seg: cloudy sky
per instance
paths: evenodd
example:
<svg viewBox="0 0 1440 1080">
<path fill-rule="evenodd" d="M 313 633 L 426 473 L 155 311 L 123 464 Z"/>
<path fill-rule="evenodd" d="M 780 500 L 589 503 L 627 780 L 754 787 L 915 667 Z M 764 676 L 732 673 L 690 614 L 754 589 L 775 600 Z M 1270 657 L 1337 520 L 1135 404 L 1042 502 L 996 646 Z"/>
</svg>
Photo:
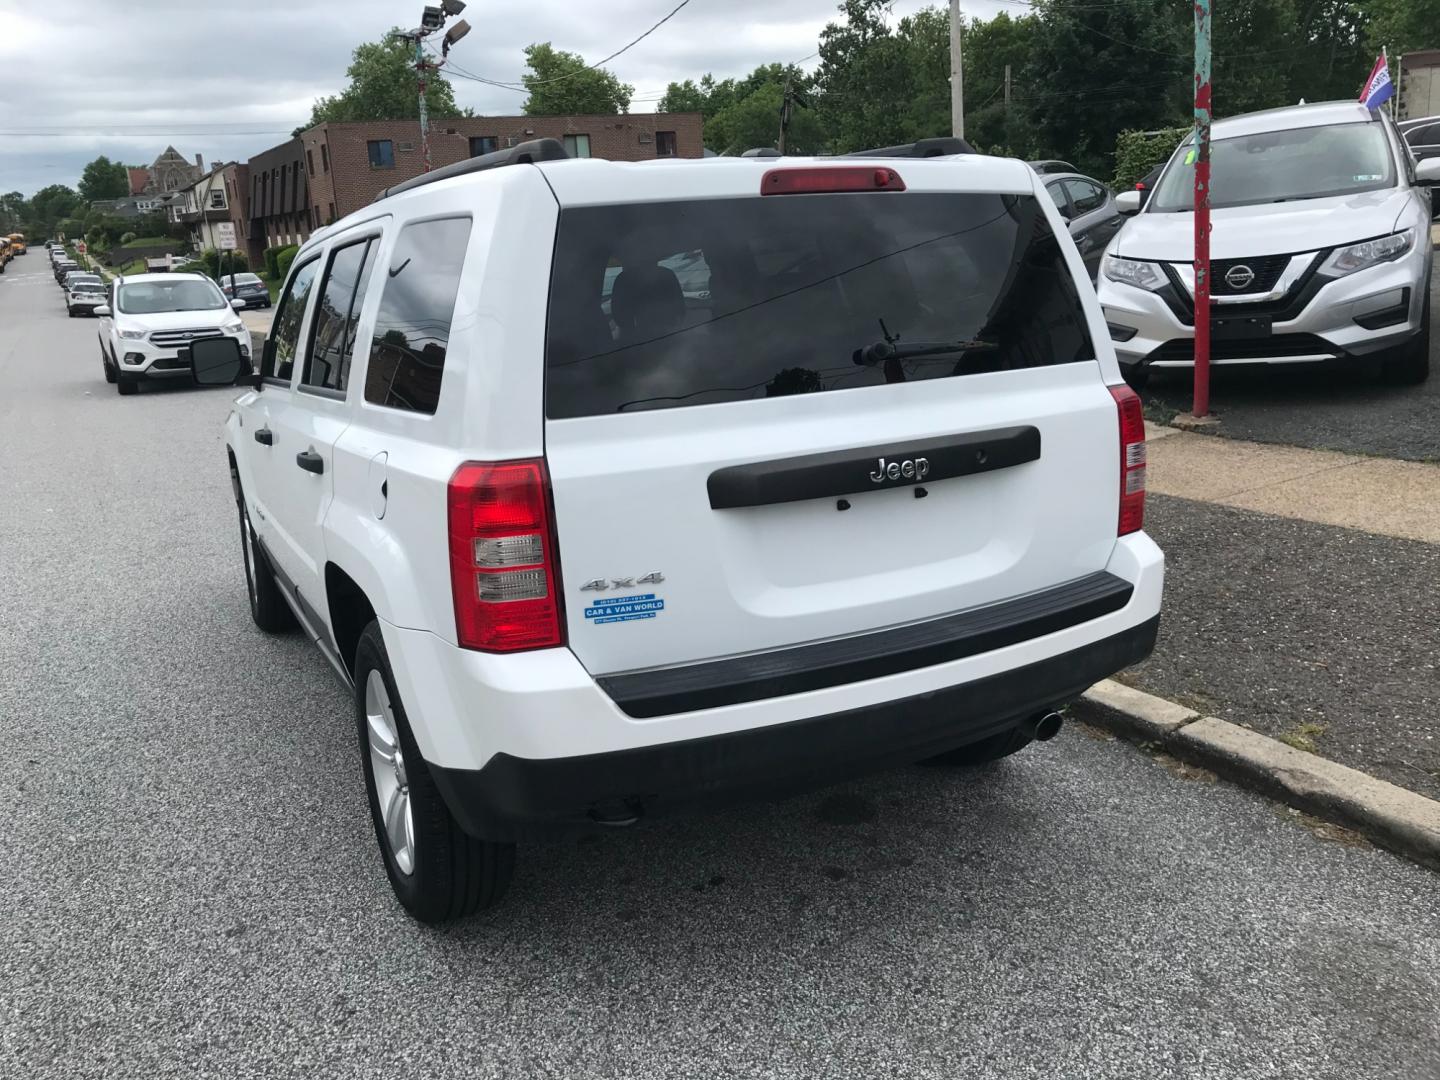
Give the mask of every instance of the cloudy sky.
<svg viewBox="0 0 1440 1080">
<path fill-rule="evenodd" d="M 377 39 L 393 25 L 417 25 L 424 0 L 0 0 L 0 192 L 18 190 L 27 195 L 51 183 L 75 184 L 83 164 L 100 153 L 133 164 L 149 164 L 169 142 L 190 158 L 243 160 L 285 139 L 308 116 L 314 98 L 341 90 L 351 51 L 360 42 Z M 743 75 L 760 63 L 797 60 L 815 51 L 819 30 L 836 16 L 837 0 L 692 0 L 668 22 L 607 66 L 636 88 L 635 111 L 651 111 L 668 82 L 704 74 Z M 465 14 L 473 29 L 452 55 L 467 71 L 503 81 L 519 81 L 525 45 L 543 40 L 596 61 L 620 48 L 666 14 L 679 0 L 473 0 Z M 525 95 L 457 79 L 454 83 L 459 104 L 487 114 L 519 113 Z M 1009 0 L 964 0 L 966 14 L 985 17 L 1000 9 L 1017 10 Z M 926 6 L 925 0 L 894 0 L 896 17 Z"/>
</svg>

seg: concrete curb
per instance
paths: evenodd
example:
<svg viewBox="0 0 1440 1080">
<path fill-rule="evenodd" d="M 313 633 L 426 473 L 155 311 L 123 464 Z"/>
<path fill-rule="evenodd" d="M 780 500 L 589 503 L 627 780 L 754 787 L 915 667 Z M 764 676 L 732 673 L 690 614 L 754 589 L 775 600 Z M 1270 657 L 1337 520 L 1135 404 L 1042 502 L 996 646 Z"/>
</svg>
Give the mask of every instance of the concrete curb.
<svg viewBox="0 0 1440 1080">
<path fill-rule="evenodd" d="M 1199 713 L 1177 704 L 1107 679 L 1087 692 L 1077 708 L 1077 718 L 1136 742 L 1158 746 L 1172 755 L 1318 817 L 1362 833 L 1377 844 L 1429 868 L 1440 871 L 1440 802 L 1307 752 L 1300 751 L 1258 732 Z"/>
</svg>

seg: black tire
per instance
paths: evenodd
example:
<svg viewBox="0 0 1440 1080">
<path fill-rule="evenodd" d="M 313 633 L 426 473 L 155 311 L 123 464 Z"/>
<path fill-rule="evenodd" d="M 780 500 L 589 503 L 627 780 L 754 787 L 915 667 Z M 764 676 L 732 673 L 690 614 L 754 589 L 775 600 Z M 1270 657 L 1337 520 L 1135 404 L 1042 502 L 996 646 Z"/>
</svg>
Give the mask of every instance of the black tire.
<svg viewBox="0 0 1440 1080">
<path fill-rule="evenodd" d="M 103 348 L 102 349 L 102 367 L 106 383 L 112 384 L 116 383 L 117 377 Z"/>
<path fill-rule="evenodd" d="M 1149 384 L 1150 374 L 1148 366 L 1137 364 L 1132 366 L 1121 365 L 1122 377 L 1129 386 L 1138 393 L 1144 391 Z"/>
<path fill-rule="evenodd" d="M 294 629 L 297 625 L 294 614 L 283 598 L 279 584 L 264 552 L 259 545 L 242 497 L 237 503 L 242 543 L 242 560 L 246 574 L 247 592 L 252 619 L 259 628 L 267 633 L 278 634 Z"/>
<path fill-rule="evenodd" d="M 119 378 L 117 374 L 116 385 L 117 392 L 122 396 L 128 396 L 136 394 L 138 390 L 138 385 L 133 381 L 126 379 Z"/>
<path fill-rule="evenodd" d="M 926 759 L 920 763 L 929 766 L 970 767 L 986 764 L 1014 754 L 1029 745 L 1032 739 L 1018 727 L 1000 732 L 987 738 Z"/>
<path fill-rule="evenodd" d="M 378 621 L 372 620 L 361 634 L 355 656 L 355 711 L 369 806 L 379 848 L 395 896 L 412 917 L 423 923 L 439 923 L 465 917 L 495 905 L 505 893 L 513 874 L 515 850 L 513 844 L 478 840 L 462 830 L 445 804 L 417 747 L 396 687 Z M 413 862 L 409 873 L 402 869 L 387 837 L 385 813 L 379 803 L 367 708 L 367 691 L 373 674 L 381 680 L 391 708 L 402 763 L 398 770 L 406 778 L 402 790 L 408 795 Z"/>
<path fill-rule="evenodd" d="M 1388 382 L 1399 385 L 1417 385 L 1426 381 L 1430 372 L 1430 333 L 1431 302 L 1428 290 L 1422 311 L 1421 328 L 1414 338 L 1385 358 L 1382 370 L 1383 377 Z"/>
<path fill-rule="evenodd" d="M 73 318 L 75 317 L 75 310 L 67 305 L 67 313 L 68 317 Z"/>
</svg>

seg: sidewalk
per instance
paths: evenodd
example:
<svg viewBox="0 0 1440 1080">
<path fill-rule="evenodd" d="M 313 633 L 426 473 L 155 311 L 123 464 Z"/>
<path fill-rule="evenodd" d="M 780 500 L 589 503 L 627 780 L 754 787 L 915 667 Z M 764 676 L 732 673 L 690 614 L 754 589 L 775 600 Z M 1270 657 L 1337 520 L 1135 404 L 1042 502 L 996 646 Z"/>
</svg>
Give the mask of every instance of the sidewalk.
<svg viewBox="0 0 1440 1080">
<path fill-rule="evenodd" d="M 1433 798 L 1440 797 L 1440 476 L 1440 466 L 1243 442 L 1158 428 L 1150 430 L 1147 528 L 1167 553 L 1167 580 L 1160 636 L 1154 656 L 1121 676 L 1123 681 L 1201 712 L 1243 725 Z"/>
<path fill-rule="evenodd" d="M 1147 423 L 1149 446 L 1148 491 L 1378 534 L 1440 544 L 1440 465 L 1216 438 Z"/>
</svg>

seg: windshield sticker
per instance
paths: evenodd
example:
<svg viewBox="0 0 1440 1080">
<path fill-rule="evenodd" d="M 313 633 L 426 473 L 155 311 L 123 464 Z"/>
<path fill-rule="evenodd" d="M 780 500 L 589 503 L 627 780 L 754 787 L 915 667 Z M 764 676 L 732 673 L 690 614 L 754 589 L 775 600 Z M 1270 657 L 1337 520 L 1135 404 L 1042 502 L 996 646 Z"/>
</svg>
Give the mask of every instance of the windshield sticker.
<svg viewBox="0 0 1440 1080">
<path fill-rule="evenodd" d="M 654 594 L 641 594 L 630 596 L 596 600 L 593 606 L 585 608 L 583 612 L 585 618 L 593 621 L 596 625 L 655 618 L 665 609 L 665 602 Z"/>
<path fill-rule="evenodd" d="M 1382 179 L 1382 174 L 1365 174 L 1361 175 L 1355 175 L 1353 178 L 1354 182 L 1362 183 L 1378 181 Z"/>
<path fill-rule="evenodd" d="M 1186 154 L 1183 164 L 1187 166 L 1195 164 L 1196 158 L 1196 150 L 1192 148 Z"/>
</svg>

